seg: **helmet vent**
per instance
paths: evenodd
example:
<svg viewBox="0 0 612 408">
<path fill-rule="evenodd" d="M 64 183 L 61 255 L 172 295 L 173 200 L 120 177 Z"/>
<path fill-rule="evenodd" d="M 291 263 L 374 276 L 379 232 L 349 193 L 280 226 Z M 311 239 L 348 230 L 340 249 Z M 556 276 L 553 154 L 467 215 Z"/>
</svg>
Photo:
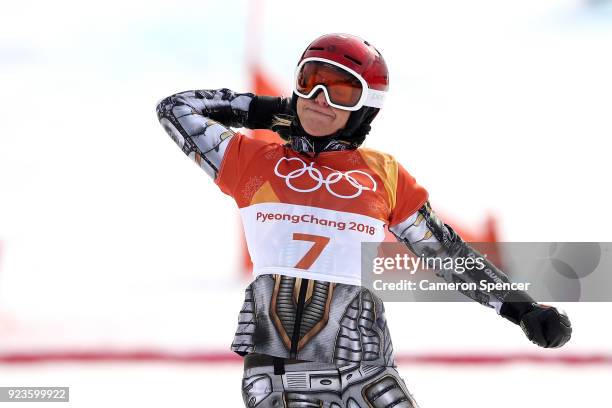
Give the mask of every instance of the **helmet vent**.
<svg viewBox="0 0 612 408">
<path fill-rule="evenodd" d="M 321 51 L 325 49 L 322 47 L 310 47 L 309 50 L 314 50 Z"/>
<path fill-rule="evenodd" d="M 356 64 L 361 65 L 362 65 L 361 61 L 358 60 L 354 58 L 349 55 L 344 54 L 346 55 L 343 56 Z"/>
</svg>

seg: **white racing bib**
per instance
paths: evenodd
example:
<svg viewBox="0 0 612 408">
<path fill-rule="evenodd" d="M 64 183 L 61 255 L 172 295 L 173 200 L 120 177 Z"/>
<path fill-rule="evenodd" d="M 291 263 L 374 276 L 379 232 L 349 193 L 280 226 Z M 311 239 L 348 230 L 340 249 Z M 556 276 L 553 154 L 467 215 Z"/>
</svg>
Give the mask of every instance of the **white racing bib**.
<svg viewBox="0 0 612 408">
<path fill-rule="evenodd" d="M 355 285 L 361 285 L 361 242 L 381 242 L 384 238 L 385 225 L 382 221 L 364 215 L 305 206 L 279 203 L 261 203 L 240 209 L 249 251 L 254 265 L 253 270 L 254 275 L 269 274 L 282 274 L 309 279 L 323 280 Z"/>
</svg>

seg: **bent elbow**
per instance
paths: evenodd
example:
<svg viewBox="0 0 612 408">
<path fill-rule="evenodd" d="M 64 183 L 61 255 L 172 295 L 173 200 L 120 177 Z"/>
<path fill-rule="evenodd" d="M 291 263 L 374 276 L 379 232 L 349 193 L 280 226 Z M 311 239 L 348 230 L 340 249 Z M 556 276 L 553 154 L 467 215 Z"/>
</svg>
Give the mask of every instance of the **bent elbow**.
<svg viewBox="0 0 612 408">
<path fill-rule="evenodd" d="M 157 102 L 155 110 L 157 115 L 158 120 L 160 121 L 169 114 L 171 114 L 175 102 L 176 94 L 163 98 Z"/>
</svg>

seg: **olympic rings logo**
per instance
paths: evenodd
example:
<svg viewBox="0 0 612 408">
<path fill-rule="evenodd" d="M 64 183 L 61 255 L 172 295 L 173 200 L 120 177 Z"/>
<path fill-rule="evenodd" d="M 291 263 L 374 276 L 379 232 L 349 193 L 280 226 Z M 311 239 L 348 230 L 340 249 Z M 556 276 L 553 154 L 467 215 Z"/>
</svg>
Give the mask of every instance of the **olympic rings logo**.
<svg viewBox="0 0 612 408">
<path fill-rule="evenodd" d="M 308 165 L 299 158 L 295 157 L 289 158 L 281 157 L 275 166 L 274 173 L 279 177 L 283 178 L 287 186 L 294 191 L 305 193 L 317 190 L 324 184 L 328 192 L 338 198 L 349 199 L 360 196 L 363 191 L 376 191 L 377 183 L 370 174 L 359 170 L 352 170 L 345 172 L 341 172 L 326 166 L 320 166 L 333 171 L 324 178 L 321 171 L 317 168 L 313 167 L 314 161 Z M 301 189 L 293 185 L 291 181 L 304 175 L 308 174 L 316 183 L 313 187 L 305 189 Z M 348 195 L 340 194 L 334 191 L 332 187 L 343 179 L 357 190 L 352 194 Z M 295 161 L 300 163 L 301 167 L 291 171 L 287 174 L 280 174 L 279 169 L 280 163 Z M 352 174 L 360 174 L 369 179 L 371 183 L 371 187 L 361 185 L 359 182 Z"/>
</svg>

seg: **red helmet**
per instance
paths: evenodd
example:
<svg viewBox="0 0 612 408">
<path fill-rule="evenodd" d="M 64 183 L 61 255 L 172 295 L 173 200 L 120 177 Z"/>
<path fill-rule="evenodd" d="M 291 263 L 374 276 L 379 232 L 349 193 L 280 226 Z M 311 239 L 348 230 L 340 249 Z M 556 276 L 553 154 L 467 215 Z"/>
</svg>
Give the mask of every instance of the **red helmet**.
<svg viewBox="0 0 612 408">
<path fill-rule="evenodd" d="M 307 48 L 302 55 L 298 64 L 307 58 L 315 57 L 331 60 L 352 70 L 360 74 L 367 83 L 370 89 L 386 92 L 389 86 L 389 76 L 387 66 L 382 56 L 378 50 L 366 41 L 358 37 L 347 34 L 326 34 L 313 41 Z"/>
<path fill-rule="evenodd" d="M 300 92 L 297 86 L 301 65 L 311 60 L 322 60 L 340 67 L 356 76 L 360 83 L 367 85 L 367 91 L 354 106 L 355 109 L 346 109 L 352 111 L 345 127 L 330 137 L 348 142 L 357 148 L 362 143 L 370 130 L 370 124 L 377 115 L 379 111 L 389 86 L 389 78 L 387 66 L 380 52 L 366 41 L 356 36 L 345 34 L 326 34 L 313 41 L 303 53 L 297 65 L 293 94 L 290 103 L 290 111 L 297 112 L 297 98 L 302 97 L 300 93 L 312 96 L 321 89 L 322 85 L 317 85 L 306 92 Z M 292 122 L 291 128 L 287 135 L 280 135 L 287 140 L 296 140 L 295 146 L 301 146 L 298 139 L 308 136 L 299 123 L 299 117 L 295 115 Z M 323 90 L 328 102 L 333 106 L 330 95 L 323 86 Z"/>
</svg>

